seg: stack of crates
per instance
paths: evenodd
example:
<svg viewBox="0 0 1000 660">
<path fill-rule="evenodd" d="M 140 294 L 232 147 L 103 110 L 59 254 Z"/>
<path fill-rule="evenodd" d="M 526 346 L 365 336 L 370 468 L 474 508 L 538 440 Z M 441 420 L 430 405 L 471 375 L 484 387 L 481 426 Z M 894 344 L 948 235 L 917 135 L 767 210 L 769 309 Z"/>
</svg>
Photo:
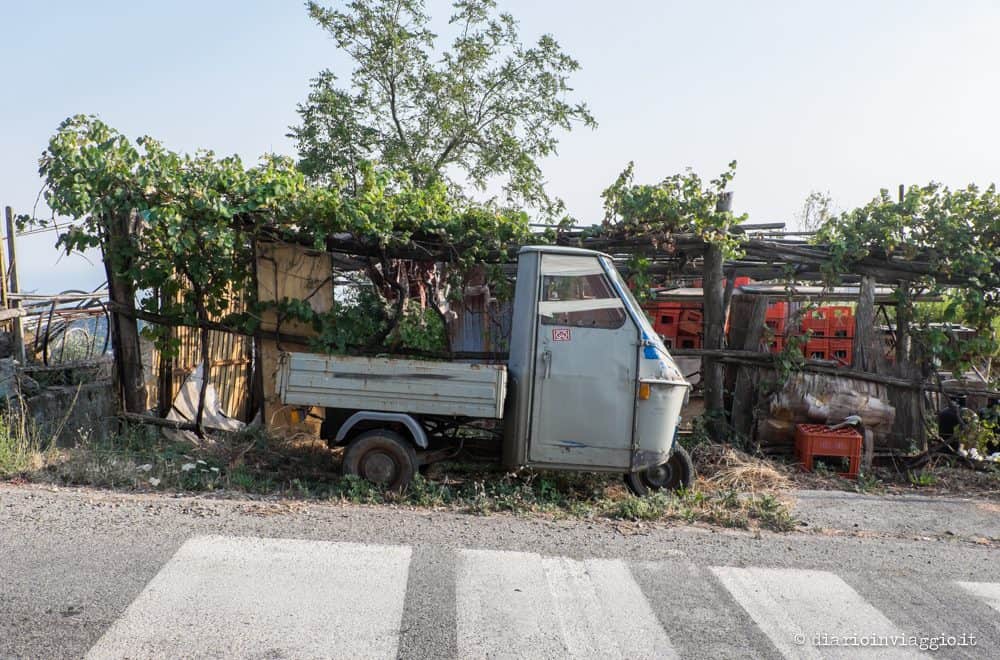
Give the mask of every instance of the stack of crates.
<svg viewBox="0 0 1000 660">
<path fill-rule="evenodd" d="M 703 306 L 698 303 L 681 303 L 681 313 L 676 342 L 677 348 L 701 348 L 703 339 Z"/>
<path fill-rule="evenodd" d="M 653 328 L 662 339 L 668 348 L 702 348 L 703 316 L 701 303 L 659 302 L 652 302 L 644 305 L 644 310 L 652 320 Z"/>
<path fill-rule="evenodd" d="M 827 308 L 820 307 L 804 313 L 800 327 L 803 334 L 809 333 L 809 337 L 804 345 L 804 354 L 807 359 L 830 360 L 830 346 L 828 337 L 829 319 Z"/>
<path fill-rule="evenodd" d="M 848 366 L 852 365 L 853 345 L 853 340 L 855 328 L 855 321 L 852 308 L 845 306 L 841 307 L 830 307 L 829 329 L 830 341 L 830 359 L 836 360 L 841 366 Z"/>
<path fill-rule="evenodd" d="M 852 307 L 844 306 L 826 306 L 811 310 L 804 315 L 800 328 L 802 334 L 811 333 L 804 346 L 805 357 L 809 359 L 834 360 L 843 366 L 850 366 L 853 352 L 854 320 Z"/>
<path fill-rule="evenodd" d="M 663 340 L 667 348 L 673 348 L 677 345 L 676 341 L 681 312 L 681 304 L 670 302 L 654 302 L 644 306 L 646 313 L 651 317 L 654 329 Z"/>
<path fill-rule="evenodd" d="M 781 353 L 784 349 L 784 338 L 786 327 L 788 312 L 788 302 L 777 302 L 769 305 L 766 312 L 765 322 L 769 330 L 769 334 L 773 335 L 769 345 L 770 352 L 775 353 Z"/>
</svg>

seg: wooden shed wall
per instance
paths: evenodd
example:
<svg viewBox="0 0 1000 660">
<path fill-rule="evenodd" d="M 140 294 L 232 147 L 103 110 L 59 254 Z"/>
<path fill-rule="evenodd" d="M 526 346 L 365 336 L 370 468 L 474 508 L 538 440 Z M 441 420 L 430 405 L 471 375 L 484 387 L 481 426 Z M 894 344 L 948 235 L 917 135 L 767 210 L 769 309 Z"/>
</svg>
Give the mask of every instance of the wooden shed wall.
<svg viewBox="0 0 1000 660">
<path fill-rule="evenodd" d="M 210 368 L 208 376 L 217 393 L 223 411 L 232 418 L 248 421 L 254 412 L 251 408 L 253 372 L 253 338 L 228 332 L 209 331 Z M 147 368 L 151 368 L 151 375 L 147 380 L 149 401 L 156 404 L 162 415 L 166 414 L 187 377 L 195 371 L 201 362 L 201 331 L 197 328 L 184 326 L 170 329 L 171 337 L 178 342 L 177 355 L 169 357 L 151 348 Z M 247 308 L 243 296 L 233 295 L 225 314 L 243 312 Z"/>
<path fill-rule="evenodd" d="M 333 309 L 334 300 L 333 269 L 330 254 L 288 244 L 259 241 L 256 250 L 257 288 L 258 300 L 262 303 L 293 299 L 306 300 L 315 312 L 324 313 Z M 307 419 L 297 424 L 292 421 L 290 408 L 281 404 L 277 389 L 277 376 L 282 351 L 309 351 L 305 343 L 289 340 L 283 336 L 310 337 L 315 335 L 313 328 L 298 321 L 279 319 L 275 310 L 267 310 L 262 314 L 259 338 L 260 369 L 263 393 L 263 419 L 266 428 L 272 432 L 285 435 L 304 434 L 318 437 L 324 413 L 322 408 L 313 408 Z"/>
</svg>

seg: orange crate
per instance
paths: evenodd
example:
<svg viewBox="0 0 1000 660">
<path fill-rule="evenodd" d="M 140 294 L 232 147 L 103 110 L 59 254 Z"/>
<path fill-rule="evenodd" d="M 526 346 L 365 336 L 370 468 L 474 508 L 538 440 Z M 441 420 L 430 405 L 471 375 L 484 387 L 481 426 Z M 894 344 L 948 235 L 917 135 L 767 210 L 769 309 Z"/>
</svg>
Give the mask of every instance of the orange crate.
<svg viewBox="0 0 1000 660">
<path fill-rule="evenodd" d="M 813 337 L 826 337 L 829 331 L 829 320 L 828 313 L 826 308 L 822 307 L 806 312 L 801 321 L 801 329 L 803 333 L 811 331 Z"/>
<path fill-rule="evenodd" d="M 855 325 L 855 321 L 852 308 L 844 306 L 845 307 L 828 307 L 828 333 L 830 337 L 837 338 L 852 338 L 854 335 Z"/>
<path fill-rule="evenodd" d="M 768 345 L 768 350 L 772 353 L 781 353 L 784 349 L 784 337 L 778 336 L 771 340 L 771 341 Z"/>
<path fill-rule="evenodd" d="M 788 312 L 787 302 L 777 302 L 769 305 L 766 311 L 766 319 L 778 319 L 787 320 Z"/>
<path fill-rule="evenodd" d="M 657 307 L 651 310 L 653 318 L 653 325 L 654 329 L 658 334 L 666 336 L 676 336 L 681 316 L 681 310 L 679 306 L 673 307 L 667 307 L 659 304 Z"/>
<path fill-rule="evenodd" d="M 777 318 L 768 318 L 764 320 L 766 325 L 770 329 L 772 333 L 779 336 L 784 335 L 785 329 L 785 319 Z"/>
<path fill-rule="evenodd" d="M 852 428 L 831 429 L 822 424 L 796 424 L 795 447 L 796 457 L 806 471 L 812 471 L 815 457 L 845 457 L 849 459 L 849 469 L 840 475 L 850 478 L 856 478 L 859 472 L 862 443 L 862 435 Z"/>
<path fill-rule="evenodd" d="M 830 360 L 830 341 L 827 339 L 810 339 L 805 343 L 804 354 L 807 359 Z"/>
<path fill-rule="evenodd" d="M 679 335 L 676 339 L 675 347 L 683 349 L 698 349 L 702 347 L 702 337 L 695 335 Z"/>
<path fill-rule="evenodd" d="M 678 334 L 697 335 L 702 332 L 703 319 L 703 315 L 702 311 L 693 309 L 684 309 L 681 313 L 680 320 L 678 326 Z"/>
<path fill-rule="evenodd" d="M 829 339 L 830 348 L 829 351 L 830 359 L 835 360 L 841 365 L 848 366 L 852 365 L 853 345 L 853 339 Z"/>
</svg>

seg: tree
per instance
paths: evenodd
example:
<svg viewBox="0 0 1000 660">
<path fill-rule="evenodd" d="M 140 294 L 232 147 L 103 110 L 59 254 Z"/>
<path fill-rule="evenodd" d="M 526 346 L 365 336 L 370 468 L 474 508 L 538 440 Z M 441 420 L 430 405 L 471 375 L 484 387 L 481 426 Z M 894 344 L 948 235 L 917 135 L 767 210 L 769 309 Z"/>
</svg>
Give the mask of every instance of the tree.
<svg viewBox="0 0 1000 660">
<path fill-rule="evenodd" d="M 833 201 L 828 192 L 824 193 L 812 190 L 806 198 L 798 217 L 802 231 L 816 232 L 834 216 Z"/>
<path fill-rule="evenodd" d="M 734 225 L 745 221 L 746 215 L 735 216 L 730 209 L 731 193 L 726 190 L 735 175 L 736 162 L 732 161 L 725 172 L 706 183 L 692 170 L 667 177 L 655 185 L 633 183 L 634 165 L 630 163 L 612 186 L 604 191 L 605 221 L 602 230 L 608 233 L 627 236 L 648 236 L 654 245 L 669 243 L 674 233 L 694 233 L 706 242 L 703 267 L 704 311 L 704 348 L 709 349 L 724 349 L 725 304 L 723 262 L 726 257 L 732 258 L 740 255 L 739 240 L 730 231 Z M 720 439 L 725 436 L 722 362 L 712 357 L 704 357 L 702 369 L 706 408 L 712 435 Z"/>
<path fill-rule="evenodd" d="M 531 47 L 523 45 L 513 16 L 497 11 L 494 0 L 455 0 L 448 26 L 456 33 L 449 49 L 439 50 L 437 36 L 429 30 L 423 0 L 351 0 L 344 9 L 327 8 L 315 2 L 306 3 L 310 15 L 351 59 L 355 66 L 346 85 L 330 70 L 324 70 L 313 80 L 307 100 L 297 108 L 303 122 L 288 134 L 296 140 L 302 171 L 315 182 L 330 183 L 340 176 L 356 187 L 363 162 L 378 162 L 378 167 L 406 172 L 418 187 L 443 179 L 455 193 L 459 188 L 459 175 L 480 190 L 496 177 L 504 179 L 507 202 L 534 206 L 554 218 L 562 204 L 547 197 L 537 159 L 556 153 L 558 130 L 571 130 L 574 124 L 597 125 L 585 104 L 567 101 L 569 75 L 580 67 L 576 61 L 564 53 L 552 35 L 544 35 Z"/>
</svg>

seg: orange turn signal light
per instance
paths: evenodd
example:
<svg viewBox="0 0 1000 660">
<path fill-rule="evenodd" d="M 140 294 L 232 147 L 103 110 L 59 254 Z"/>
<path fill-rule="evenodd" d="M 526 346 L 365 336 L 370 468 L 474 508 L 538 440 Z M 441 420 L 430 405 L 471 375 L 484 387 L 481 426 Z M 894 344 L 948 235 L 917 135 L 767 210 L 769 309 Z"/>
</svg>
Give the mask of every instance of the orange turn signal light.
<svg viewBox="0 0 1000 660">
<path fill-rule="evenodd" d="M 640 383 L 639 388 L 639 400 L 648 400 L 650 397 L 651 388 L 649 383 Z"/>
</svg>

